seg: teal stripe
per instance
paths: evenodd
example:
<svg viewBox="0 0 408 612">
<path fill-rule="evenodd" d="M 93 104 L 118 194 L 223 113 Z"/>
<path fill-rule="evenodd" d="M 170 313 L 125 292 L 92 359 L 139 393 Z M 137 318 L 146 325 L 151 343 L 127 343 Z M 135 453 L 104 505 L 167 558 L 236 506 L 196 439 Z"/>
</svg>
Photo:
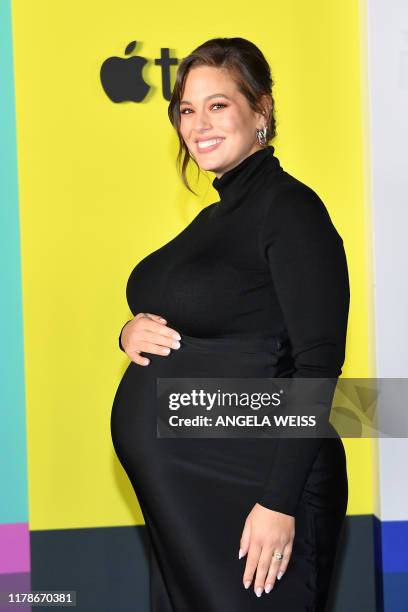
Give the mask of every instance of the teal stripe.
<svg viewBox="0 0 408 612">
<path fill-rule="evenodd" d="M 0 523 L 28 522 L 27 460 L 26 439 L 22 306 L 18 187 L 15 118 L 15 111 L 11 9 L 10 0 L 1 0 L 0 5 L 0 212 L 0 366 L 1 375 L 0 396 Z"/>
</svg>

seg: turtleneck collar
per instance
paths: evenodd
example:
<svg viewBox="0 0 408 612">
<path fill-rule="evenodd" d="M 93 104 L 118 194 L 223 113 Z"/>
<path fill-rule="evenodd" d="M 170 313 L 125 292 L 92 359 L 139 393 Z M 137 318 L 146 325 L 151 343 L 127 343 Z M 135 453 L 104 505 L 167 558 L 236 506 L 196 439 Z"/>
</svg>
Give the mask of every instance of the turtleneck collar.
<svg viewBox="0 0 408 612">
<path fill-rule="evenodd" d="M 264 148 L 256 151 L 245 158 L 235 166 L 223 174 L 220 178 L 215 177 L 212 182 L 213 187 L 217 190 L 220 198 L 220 202 L 216 208 L 220 210 L 227 208 L 226 204 L 236 205 L 245 198 L 249 191 L 257 186 L 265 171 L 280 168 L 279 160 L 274 156 L 274 148 L 271 144 Z"/>
</svg>

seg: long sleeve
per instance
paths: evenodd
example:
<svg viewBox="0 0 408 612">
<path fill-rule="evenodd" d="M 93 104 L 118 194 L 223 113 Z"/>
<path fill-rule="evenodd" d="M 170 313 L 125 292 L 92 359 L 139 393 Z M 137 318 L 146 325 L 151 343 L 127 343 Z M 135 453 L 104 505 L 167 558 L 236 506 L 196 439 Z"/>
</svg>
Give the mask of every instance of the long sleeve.
<svg viewBox="0 0 408 612">
<path fill-rule="evenodd" d="M 342 240 L 331 221 L 328 211 L 317 194 L 303 183 L 281 193 L 268 206 L 264 220 L 261 243 L 262 255 L 268 263 L 291 343 L 295 371 L 292 376 L 299 378 L 334 378 L 335 384 L 340 375 L 344 361 L 349 303 L 349 284 L 347 263 Z M 276 440 L 272 465 L 259 503 L 271 509 L 294 516 L 305 482 L 322 443 L 323 438 L 281 438 Z"/>
<path fill-rule="evenodd" d="M 124 353 L 125 351 L 123 347 L 121 342 L 121 338 L 122 332 L 127 323 L 131 321 L 130 320 L 126 322 L 121 329 L 118 340 L 119 347 Z"/>
</svg>

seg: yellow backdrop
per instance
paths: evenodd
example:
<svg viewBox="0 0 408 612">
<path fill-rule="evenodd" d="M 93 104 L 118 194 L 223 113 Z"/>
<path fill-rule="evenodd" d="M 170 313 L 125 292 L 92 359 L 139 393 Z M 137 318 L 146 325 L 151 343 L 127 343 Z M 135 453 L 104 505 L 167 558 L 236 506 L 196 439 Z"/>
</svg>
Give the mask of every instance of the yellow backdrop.
<svg viewBox="0 0 408 612">
<path fill-rule="evenodd" d="M 312 0 L 312 6 L 304 1 L 247 3 L 227 0 L 220 4 L 170 3 L 161 0 L 149 5 L 129 1 L 37 0 L 33 3 L 14 0 L 13 15 L 22 255 L 29 476 L 30 529 L 36 530 L 144 523 L 136 498 L 111 444 L 109 420 L 114 393 L 129 360 L 117 349 L 118 330 L 130 316 L 125 297 L 126 280 L 132 269 L 142 257 L 174 237 L 205 205 L 218 199 L 208 176 L 200 178 L 198 199 L 184 189 L 174 169 L 178 142 L 167 117 L 167 101 L 162 97 L 160 68 L 153 63 L 164 46 L 179 60 L 204 40 L 217 36 L 241 36 L 257 43 L 270 62 L 275 83 L 278 137 L 273 143 L 282 166 L 320 193 L 345 244 L 350 271 L 351 303 L 346 365 L 343 376 L 373 376 L 371 315 L 370 226 L 367 191 L 364 60 L 361 54 L 360 10 L 355 0 Z M 111 55 L 121 55 L 132 40 L 139 41 L 134 53 L 149 59 L 142 75 L 152 88 L 144 103 L 111 103 L 101 87 L 99 72 L 102 62 Z M 349 514 L 374 512 L 371 441 L 345 440 L 350 482 Z M 177 67 L 171 67 L 172 85 Z"/>
</svg>

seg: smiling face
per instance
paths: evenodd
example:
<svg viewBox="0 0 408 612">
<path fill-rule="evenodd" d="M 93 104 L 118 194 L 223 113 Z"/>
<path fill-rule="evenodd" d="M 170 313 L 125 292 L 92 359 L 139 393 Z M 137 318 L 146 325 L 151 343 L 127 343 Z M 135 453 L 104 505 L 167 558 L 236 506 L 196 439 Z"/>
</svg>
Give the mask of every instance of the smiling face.
<svg viewBox="0 0 408 612">
<path fill-rule="evenodd" d="M 252 153 L 262 148 L 259 144 L 256 135 L 256 129 L 262 129 L 266 124 L 265 116 L 253 111 L 244 95 L 240 93 L 234 80 L 226 69 L 207 66 L 198 66 L 190 70 L 187 76 L 180 105 L 180 133 L 190 153 L 201 169 L 215 172 L 218 178 L 228 170 L 234 167 Z"/>
</svg>

